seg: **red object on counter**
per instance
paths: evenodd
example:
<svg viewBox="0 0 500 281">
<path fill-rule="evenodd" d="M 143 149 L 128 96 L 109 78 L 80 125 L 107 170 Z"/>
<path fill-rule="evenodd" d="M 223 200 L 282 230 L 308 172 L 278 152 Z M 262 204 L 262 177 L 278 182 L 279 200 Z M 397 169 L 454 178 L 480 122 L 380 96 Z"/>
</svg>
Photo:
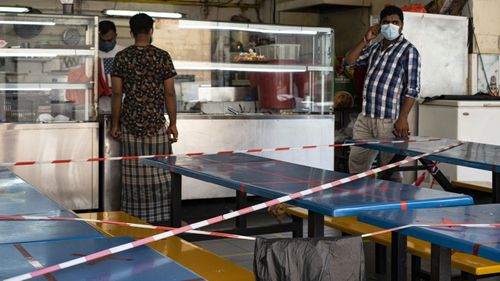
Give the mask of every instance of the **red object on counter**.
<svg viewBox="0 0 500 281">
<path fill-rule="evenodd" d="M 86 75 L 86 66 L 85 64 L 81 64 L 78 68 L 75 68 L 69 71 L 67 79 L 68 83 L 86 83 L 88 82 L 92 79 Z M 76 104 L 84 104 L 85 102 L 85 90 L 66 90 L 66 99 Z"/>
<path fill-rule="evenodd" d="M 401 9 L 402 11 L 413 12 L 423 13 L 427 13 L 427 11 L 424 6 L 423 6 L 420 4 L 416 4 L 412 5 L 408 5 L 401 7 Z"/>
<path fill-rule="evenodd" d="M 312 77 L 310 72 L 295 72 L 297 73 L 293 73 L 293 82 L 294 84 L 297 88 L 297 96 L 300 98 L 305 98 L 305 96 L 311 96 L 310 89 Z M 312 65 L 314 64 L 311 57 L 304 57 L 299 60 L 298 64 L 308 65 Z M 314 89 L 313 92 L 314 94 Z"/>
<path fill-rule="evenodd" d="M 292 109 L 294 106 L 294 101 L 291 82 L 293 72 L 276 72 L 278 73 L 263 72 L 257 73 L 259 99 L 261 108 L 266 109 Z M 266 63 L 279 65 L 288 64 L 295 64 L 296 60 L 271 60 Z"/>
<path fill-rule="evenodd" d="M 310 81 L 309 76 L 309 72 L 302 72 L 298 73 L 293 73 L 293 81 L 294 83 L 297 87 L 297 96 L 301 98 L 303 98 L 310 95 L 309 90 L 309 85 Z"/>
</svg>

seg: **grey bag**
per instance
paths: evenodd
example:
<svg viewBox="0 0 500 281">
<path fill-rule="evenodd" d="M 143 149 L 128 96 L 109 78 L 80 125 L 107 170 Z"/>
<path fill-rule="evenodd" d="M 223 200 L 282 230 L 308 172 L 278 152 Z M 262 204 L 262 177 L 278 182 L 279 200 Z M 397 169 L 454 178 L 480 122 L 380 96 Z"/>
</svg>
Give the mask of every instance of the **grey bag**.
<svg viewBox="0 0 500 281">
<path fill-rule="evenodd" d="M 365 281 L 365 273 L 363 243 L 361 237 L 357 236 L 351 237 L 303 238 L 267 239 L 257 238 L 255 245 L 254 264 L 254 273 L 257 281 L 328 281 L 332 280 L 345 281 Z"/>
</svg>

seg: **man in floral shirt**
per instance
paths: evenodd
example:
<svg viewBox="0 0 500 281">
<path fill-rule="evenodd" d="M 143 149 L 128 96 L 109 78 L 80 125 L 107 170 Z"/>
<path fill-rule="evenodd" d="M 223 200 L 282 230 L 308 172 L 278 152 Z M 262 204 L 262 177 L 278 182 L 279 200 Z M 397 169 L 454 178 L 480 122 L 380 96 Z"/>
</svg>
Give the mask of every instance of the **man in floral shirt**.
<svg viewBox="0 0 500 281">
<path fill-rule="evenodd" d="M 164 154 L 171 153 L 171 142 L 177 141 L 178 132 L 176 126 L 176 102 L 173 78 L 176 74 L 170 55 L 165 51 L 151 45 L 154 20 L 148 15 L 141 13 L 130 18 L 131 32 L 135 39 L 135 43 L 121 51 L 116 55 L 113 63 L 112 76 L 113 95 L 112 100 L 112 124 L 111 133 L 114 138 L 122 141 L 122 156 Z M 122 210 L 154 224 L 165 225 L 170 224 L 171 214 L 170 174 L 166 170 L 149 167 L 141 164 L 136 160 L 122 161 Z M 169 118 L 168 127 L 166 125 L 165 108 Z"/>
</svg>

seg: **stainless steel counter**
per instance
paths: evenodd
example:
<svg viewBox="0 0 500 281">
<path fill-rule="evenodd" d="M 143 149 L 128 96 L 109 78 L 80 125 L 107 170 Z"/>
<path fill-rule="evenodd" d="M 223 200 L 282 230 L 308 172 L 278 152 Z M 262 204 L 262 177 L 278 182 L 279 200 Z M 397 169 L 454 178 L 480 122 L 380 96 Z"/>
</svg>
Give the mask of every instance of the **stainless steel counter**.
<svg viewBox="0 0 500 281">
<path fill-rule="evenodd" d="M 91 123 L 61 123 L 39 124 L 0 123 L 0 162 L 14 162 L 19 161 L 67 159 L 85 159 L 98 156 L 98 122 Z M 27 166 L 17 166 L 10 169 L 17 175 L 66 208 L 71 209 L 89 209 L 98 207 L 98 163 L 82 163 L 60 164 L 47 164 Z"/>
<path fill-rule="evenodd" d="M 334 115 L 328 115 L 214 115 L 178 114 L 177 126 L 179 133 L 179 141 L 173 145 L 174 152 L 179 154 L 191 152 L 214 152 L 222 150 L 229 150 L 259 148 L 268 148 L 288 146 L 317 145 L 330 144 L 334 142 Z M 272 152 L 267 152 L 256 154 L 266 157 L 324 169 L 333 170 L 334 164 L 334 150 L 329 148 L 307 150 Z M 103 182 L 104 204 L 105 211 L 118 209 L 121 191 L 120 182 L 120 167 L 118 163 L 105 162 L 105 166 L 101 174 Z M 224 197 L 231 197 L 235 194 L 230 190 L 207 183 L 184 177 L 183 182 L 183 199 L 190 199 Z M 120 144 L 109 136 L 108 128 L 110 116 L 101 116 L 101 128 L 105 128 L 101 133 L 105 136 L 101 141 L 101 151 L 103 157 L 120 156 Z"/>
<path fill-rule="evenodd" d="M 183 153 L 197 151 L 212 152 L 229 149 L 264 148 L 321 144 L 329 144 L 334 142 L 334 115 L 219 115 L 178 114 L 179 143 L 174 144 L 174 153 Z M 108 157 L 121 155 L 120 144 L 109 137 L 109 115 L 101 115 L 101 123 L 66 123 L 32 124 L 6 123 L 0 124 L 0 162 L 65 159 L 85 159 L 99 155 Z M 73 209 L 87 209 L 98 208 L 99 196 L 99 178 L 98 163 L 87 163 L 58 164 L 48 164 L 13 167 L 12 171 L 66 208 Z M 325 149 L 260 153 L 262 156 L 320 168 L 333 170 L 333 149 Z M 102 162 L 101 178 L 103 193 L 103 206 L 105 210 L 117 210 L 120 206 L 121 182 L 120 162 L 116 161 Z M 223 197 L 230 197 L 235 195 L 226 189 L 186 178 L 184 182 L 184 199 Z M 101 139 L 97 138 L 99 128 L 101 132 Z"/>
</svg>

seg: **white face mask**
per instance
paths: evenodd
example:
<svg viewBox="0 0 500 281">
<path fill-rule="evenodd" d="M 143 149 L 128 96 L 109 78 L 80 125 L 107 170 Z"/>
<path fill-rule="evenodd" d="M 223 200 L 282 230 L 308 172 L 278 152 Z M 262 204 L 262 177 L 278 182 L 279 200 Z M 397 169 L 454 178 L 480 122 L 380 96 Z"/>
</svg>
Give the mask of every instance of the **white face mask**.
<svg viewBox="0 0 500 281">
<path fill-rule="evenodd" d="M 392 24 L 383 24 L 381 27 L 381 32 L 385 39 L 389 40 L 393 40 L 397 38 L 398 37 L 400 33 L 399 34 L 400 27 L 396 25 Z"/>
</svg>

